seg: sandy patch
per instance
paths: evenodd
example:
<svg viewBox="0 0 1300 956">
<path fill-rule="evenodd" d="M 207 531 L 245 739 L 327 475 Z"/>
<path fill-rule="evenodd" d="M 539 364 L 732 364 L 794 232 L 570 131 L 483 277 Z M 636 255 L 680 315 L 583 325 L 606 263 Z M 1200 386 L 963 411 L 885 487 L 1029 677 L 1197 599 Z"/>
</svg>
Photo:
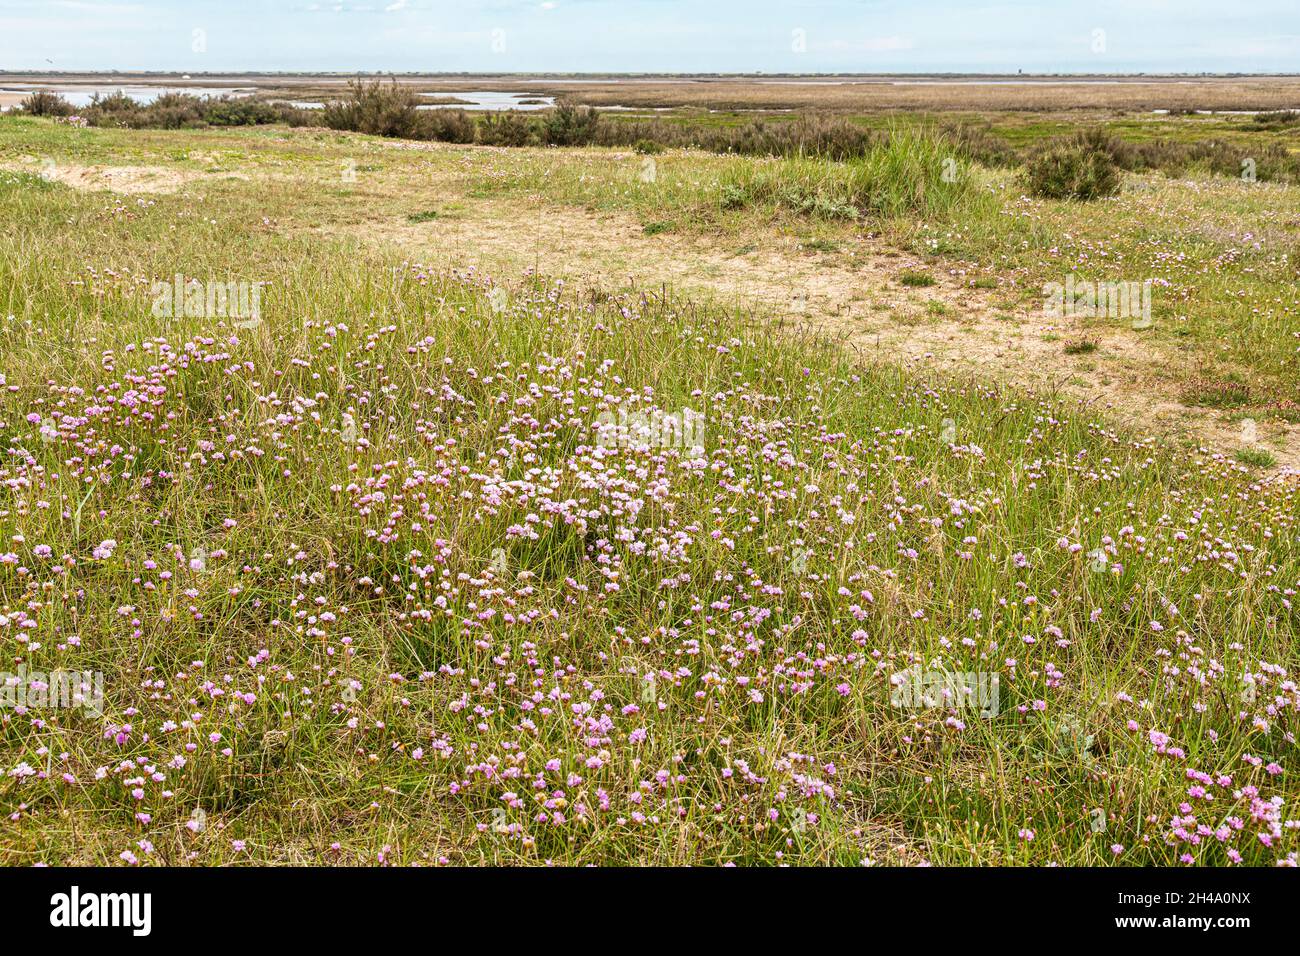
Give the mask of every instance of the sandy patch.
<svg viewBox="0 0 1300 956">
<path fill-rule="evenodd" d="M 113 167 L 109 166 L 88 166 L 52 160 L 39 161 L 32 159 L 22 164 L 9 164 L 3 168 L 37 174 L 50 181 L 61 183 L 75 189 L 86 191 L 106 190 L 129 195 L 174 193 L 187 183 L 202 177 L 201 173 L 154 166 Z"/>
</svg>

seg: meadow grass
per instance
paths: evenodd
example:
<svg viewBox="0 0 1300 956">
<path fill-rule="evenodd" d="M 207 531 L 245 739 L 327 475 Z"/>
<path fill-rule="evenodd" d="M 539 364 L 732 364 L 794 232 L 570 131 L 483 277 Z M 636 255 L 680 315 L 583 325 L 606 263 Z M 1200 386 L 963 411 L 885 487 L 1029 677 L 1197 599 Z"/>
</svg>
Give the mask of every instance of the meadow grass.
<svg viewBox="0 0 1300 956">
<path fill-rule="evenodd" d="M 732 159 L 721 172 L 722 206 L 731 209 L 755 205 L 782 208 L 813 216 L 854 220 L 861 217 L 889 220 L 912 216 L 928 219 L 954 217 L 989 197 L 973 186 L 968 163 L 958 160 L 955 150 L 939 136 L 926 135 L 899 128 L 892 130 L 886 143 L 872 147 L 863 156 L 840 163 L 817 158 L 789 157 L 756 162 L 750 159 Z"/>
<path fill-rule="evenodd" d="M 756 210 L 719 208 L 730 159 L 669 155 L 652 194 L 627 162 L 606 154 L 456 151 L 363 154 L 364 139 L 270 131 L 224 134 L 69 132 L 27 120 L 0 122 L 0 157 L 47 151 L 121 164 L 161 149 L 206 168 L 216 147 L 255 170 L 321 169 L 315 184 L 227 180 L 171 195 L 127 197 L 75 191 L 26 173 L 0 173 L 0 411 L 0 635 L 11 670 L 103 672 L 103 715 L 79 709 L 0 710 L 0 858 L 9 863 L 594 863 L 1295 864 L 1298 589 L 1300 585 L 1300 484 L 1233 459 L 1160 448 L 1082 408 L 996 384 L 860 364 L 833 344 L 679 297 L 581 288 L 541 274 L 496 277 L 438 272 L 376 246 L 294 227 L 368 203 L 407 217 L 444 203 L 381 188 L 385 179 L 448 163 L 464 187 L 656 207 L 656 221 L 705 210 L 737 227 Z M 155 315 L 155 282 L 261 282 L 258 316 Z M 996 702 L 905 695 L 912 670 L 998 690 Z M 346 154 L 375 169 L 376 186 L 322 186 Z M 704 417 L 690 438 L 662 426 L 685 411 Z M 1035 203 L 1038 230 L 1067 211 Z M 1114 221 L 1107 205 L 1077 243 Z M 1268 276 L 1271 252 L 1241 252 Z"/>
</svg>

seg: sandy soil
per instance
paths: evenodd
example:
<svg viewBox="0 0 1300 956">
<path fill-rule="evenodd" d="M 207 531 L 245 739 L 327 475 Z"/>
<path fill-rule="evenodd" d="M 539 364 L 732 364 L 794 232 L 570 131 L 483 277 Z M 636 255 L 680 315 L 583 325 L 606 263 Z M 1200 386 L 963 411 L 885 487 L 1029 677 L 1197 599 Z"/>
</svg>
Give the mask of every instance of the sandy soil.
<svg viewBox="0 0 1300 956">
<path fill-rule="evenodd" d="M 51 161 L 42 161 L 32 158 L 21 164 L 0 164 L 0 168 L 37 174 L 48 180 L 61 183 L 78 190 L 89 191 L 105 190 L 127 195 L 175 193 L 189 182 L 220 177 L 198 172 L 158 166 L 111 167 L 107 166 L 90 166 Z M 221 174 L 226 178 L 249 178 L 240 174 Z"/>
</svg>

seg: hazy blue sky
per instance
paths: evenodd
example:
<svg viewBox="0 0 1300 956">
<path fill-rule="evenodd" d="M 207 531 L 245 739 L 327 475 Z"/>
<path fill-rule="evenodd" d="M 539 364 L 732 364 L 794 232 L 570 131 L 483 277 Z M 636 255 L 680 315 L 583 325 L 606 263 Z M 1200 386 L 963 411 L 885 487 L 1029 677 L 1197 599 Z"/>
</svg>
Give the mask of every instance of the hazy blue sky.
<svg viewBox="0 0 1300 956">
<path fill-rule="evenodd" d="M 0 69 L 336 70 L 453 71 L 765 71 L 769 72 L 1050 71 L 1259 71 L 1300 72 L 1300 0 L 1003 0 L 996 2 L 945 0 L 497 0 L 70 0 L 0 0 Z"/>
</svg>

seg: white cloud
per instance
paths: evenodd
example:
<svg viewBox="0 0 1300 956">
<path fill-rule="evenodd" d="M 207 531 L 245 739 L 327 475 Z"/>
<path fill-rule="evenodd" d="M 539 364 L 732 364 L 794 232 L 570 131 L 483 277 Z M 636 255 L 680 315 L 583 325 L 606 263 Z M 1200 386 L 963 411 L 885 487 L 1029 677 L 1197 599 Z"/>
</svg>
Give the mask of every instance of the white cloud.
<svg viewBox="0 0 1300 956">
<path fill-rule="evenodd" d="M 385 12 L 391 13 L 400 11 L 407 7 L 408 3 L 408 0 L 396 0 L 384 7 Z"/>
</svg>

